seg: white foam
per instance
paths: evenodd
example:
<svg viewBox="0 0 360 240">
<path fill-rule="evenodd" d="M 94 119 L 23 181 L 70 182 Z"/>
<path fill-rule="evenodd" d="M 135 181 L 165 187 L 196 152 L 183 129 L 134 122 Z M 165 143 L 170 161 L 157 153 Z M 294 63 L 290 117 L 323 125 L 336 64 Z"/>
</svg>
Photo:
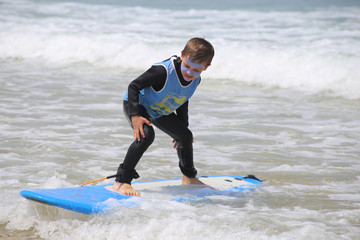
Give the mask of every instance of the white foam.
<svg viewBox="0 0 360 240">
<path fill-rule="evenodd" d="M 288 88 L 309 93 L 329 93 L 338 96 L 355 99 L 359 97 L 360 82 L 358 81 L 360 74 L 360 70 L 356 66 L 360 65 L 360 58 L 336 57 L 329 55 L 327 56 L 315 50 L 311 51 L 305 51 L 301 49 L 292 48 L 287 48 L 274 50 L 263 48 L 251 49 L 240 47 L 236 48 L 228 47 L 223 49 L 222 56 L 214 60 L 214 71 L 209 73 L 210 77 L 215 78 L 219 76 L 247 83 L 270 87 Z M 234 55 L 230 61 L 220 62 L 228 57 L 231 51 Z"/>
<path fill-rule="evenodd" d="M 41 59 L 57 64 L 88 63 L 97 66 L 116 67 L 124 71 L 130 69 L 142 71 L 149 67 L 152 63 L 168 57 L 174 54 L 179 54 L 189 36 L 188 31 L 196 35 L 205 36 L 213 43 L 216 49 L 216 56 L 212 65 L 204 76 L 214 79 L 229 79 L 255 85 L 285 88 L 316 94 L 328 94 L 353 99 L 360 99 L 360 71 L 358 67 L 360 63 L 360 46 L 356 40 L 360 33 L 359 19 L 356 8 L 334 8 L 314 10 L 309 12 L 264 12 L 233 10 L 221 11 L 211 10 L 193 10 L 189 11 L 148 9 L 139 7 L 128 7 L 84 4 L 78 3 L 56 3 L 45 5 L 40 3 L 14 4 L 10 2 L 2 5 L 4 20 L 0 25 L 0 59 Z M 164 22 L 166 18 L 174 20 Z M 7 13 L 10 8 L 12 14 Z M 343 23 L 340 19 L 347 19 Z"/>
</svg>

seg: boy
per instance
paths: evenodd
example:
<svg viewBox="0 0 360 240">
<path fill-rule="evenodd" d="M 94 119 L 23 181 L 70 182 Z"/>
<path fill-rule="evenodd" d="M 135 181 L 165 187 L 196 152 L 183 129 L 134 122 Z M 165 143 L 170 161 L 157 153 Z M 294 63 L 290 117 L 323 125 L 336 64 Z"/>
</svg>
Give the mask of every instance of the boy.
<svg viewBox="0 0 360 240">
<path fill-rule="evenodd" d="M 130 146 L 123 162 L 118 169 L 116 179 L 112 189 L 126 195 L 140 196 L 140 195 L 131 185 L 131 180 L 140 177 L 134 169 L 143 154 L 152 143 L 155 137 L 153 124 L 173 138 L 174 148 L 176 148 L 179 159 L 179 166 L 183 175 L 182 184 L 204 184 L 196 178 L 197 171 L 194 166 L 193 161 L 193 150 L 192 146 L 193 138 L 192 133 L 188 128 L 188 101 L 196 89 L 200 81 L 200 74 L 210 66 L 214 53 L 214 48 L 209 42 L 202 38 L 192 38 L 187 43 L 185 47 L 181 53 L 181 57 L 174 56 L 162 62 L 154 64 L 151 68 L 130 83 L 123 102 L 124 112 L 130 124 L 133 129 L 134 141 Z"/>
</svg>

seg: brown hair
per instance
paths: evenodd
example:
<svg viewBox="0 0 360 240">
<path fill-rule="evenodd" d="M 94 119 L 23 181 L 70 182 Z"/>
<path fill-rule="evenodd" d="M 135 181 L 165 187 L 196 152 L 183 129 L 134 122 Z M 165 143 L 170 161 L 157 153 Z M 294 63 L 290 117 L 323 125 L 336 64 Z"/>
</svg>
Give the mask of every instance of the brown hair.
<svg viewBox="0 0 360 240">
<path fill-rule="evenodd" d="M 210 43 L 206 40 L 203 38 L 193 38 L 188 41 L 183 50 L 182 53 L 184 57 L 188 57 L 193 61 L 200 63 L 205 63 L 206 67 L 210 65 L 215 53 L 214 49 L 211 43 Z"/>
</svg>

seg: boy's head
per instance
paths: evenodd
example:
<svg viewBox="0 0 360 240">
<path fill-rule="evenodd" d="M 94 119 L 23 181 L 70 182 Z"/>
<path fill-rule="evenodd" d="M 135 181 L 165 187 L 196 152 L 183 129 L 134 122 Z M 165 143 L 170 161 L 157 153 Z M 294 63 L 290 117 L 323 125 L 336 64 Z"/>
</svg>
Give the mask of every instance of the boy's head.
<svg viewBox="0 0 360 240">
<path fill-rule="evenodd" d="M 211 62 L 214 56 L 214 50 L 213 46 L 209 42 L 202 38 L 191 38 L 187 43 L 181 53 L 182 67 L 182 72 L 184 79 L 189 81 L 197 77 L 211 65 Z"/>
<path fill-rule="evenodd" d="M 184 48 L 182 52 L 182 56 L 190 59 L 195 62 L 200 63 L 206 66 L 210 66 L 212 60 L 214 56 L 214 49 L 212 45 L 206 40 L 202 38 L 191 38 L 187 43 Z"/>
</svg>

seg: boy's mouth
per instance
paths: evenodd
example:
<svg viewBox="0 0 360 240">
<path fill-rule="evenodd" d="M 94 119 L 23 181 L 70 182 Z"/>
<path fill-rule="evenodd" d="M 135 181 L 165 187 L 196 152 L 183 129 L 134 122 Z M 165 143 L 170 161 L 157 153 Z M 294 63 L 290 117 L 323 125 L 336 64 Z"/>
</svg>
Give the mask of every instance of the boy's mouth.
<svg viewBox="0 0 360 240">
<path fill-rule="evenodd" d="M 192 79 L 193 77 L 193 76 L 186 73 L 183 73 L 184 77 L 188 79 Z"/>
</svg>

